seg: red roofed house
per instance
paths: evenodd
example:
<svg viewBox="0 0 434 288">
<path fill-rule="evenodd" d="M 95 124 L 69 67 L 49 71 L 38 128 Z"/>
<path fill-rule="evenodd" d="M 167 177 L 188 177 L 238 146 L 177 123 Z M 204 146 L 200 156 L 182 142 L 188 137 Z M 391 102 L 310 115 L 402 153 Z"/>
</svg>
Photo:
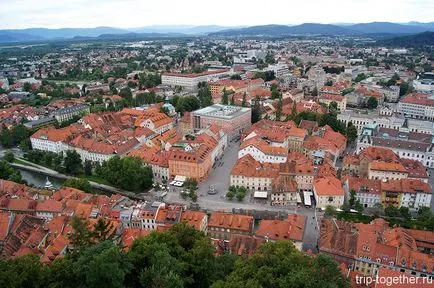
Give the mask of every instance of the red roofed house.
<svg viewBox="0 0 434 288">
<path fill-rule="evenodd" d="M 251 216 L 234 214 L 230 214 L 223 212 L 213 212 L 209 220 L 208 225 L 208 235 L 212 238 L 222 239 L 225 240 L 229 240 L 233 234 L 252 235 L 254 227 L 254 218 Z"/>
<path fill-rule="evenodd" d="M 256 236 L 263 238 L 267 241 L 291 240 L 294 244 L 298 250 L 302 251 L 303 238 L 305 229 L 306 221 L 306 217 L 302 215 L 290 214 L 287 219 L 283 220 L 261 220 L 258 228 L 255 233 Z"/>
<path fill-rule="evenodd" d="M 313 190 L 316 202 L 316 207 L 320 208 L 324 208 L 329 205 L 337 208 L 341 207 L 344 203 L 344 198 L 345 194 L 340 180 L 333 176 L 330 176 L 321 178 L 315 180 L 313 184 Z"/>
</svg>

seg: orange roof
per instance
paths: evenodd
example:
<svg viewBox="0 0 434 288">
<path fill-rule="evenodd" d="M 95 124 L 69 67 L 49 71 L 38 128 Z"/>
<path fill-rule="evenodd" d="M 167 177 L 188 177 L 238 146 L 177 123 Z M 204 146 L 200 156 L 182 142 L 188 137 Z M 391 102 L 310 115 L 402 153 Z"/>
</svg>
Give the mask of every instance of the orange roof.
<svg viewBox="0 0 434 288">
<path fill-rule="evenodd" d="M 434 106 L 434 100 L 431 98 L 429 97 L 433 96 L 431 94 L 415 93 L 411 93 L 401 99 L 400 102 L 405 103 L 420 105 L 429 106 Z"/>
<path fill-rule="evenodd" d="M 186 151 L 182 148 L 180 148 L 172 147 L 169 157 L 169 161 L 178 161 L 196 163 L 201 163 L 205 161 L 207 157 L 210 157 L 212 151 L 211 148 L 204 144 L 203 144 L 196 148 L 193 148 L 193 151 Z"/>
<path fill-rule="evenodd" d="M 133 242 L 137 239 L 141 237 L 147 236 L 153 232 L 150 230 L 141 229 L 135 228 L 127 228 L 123 231 L 122 236 L 122 242 L 124 249 L 125 250 L 129 250 L 133 244 Z"/>
<path fill-rule="evenodd" d="M 231 175 L 250 177 L 265 178 L 275 178 L 279 175 L 280 165 L 276 163 L 261 163 L 257 161 L 249 154 L 248 154 L 237 160 L 236 164 L 232 167 Z"/>
<path fill-rule="evenodd" d="M 199 230 L 205 227 L 201 227 L 202 222 L 205 217 L 207 217 L 206 213 L 199 211 L 198 211 L 187 210 L 183 212 L 181 216 L 181 221 L 185 222 L 193 227 L 197 230 Z"/>
<path fill-rule="evenodd" d="M 325 100 L 328 100 L 338 102 L 342 102 L 345 98 L 345 97 L 340 95 L 334 94 L 329 94 L 325 93 L 320 95 L 320 101 L 321 99 Z"/>
<path fill-rule="evenodd" d="M 4 211 L 0 211 L 0 241 L 4 241 L 5 240 L 8 233 L 9 223 L 9 213 Z"/>
<path fill-rule="evenodd" d="M 360 163 L 359 158 L 356 156 L 352 155 L 348 155 L 343 158 L 343 165 L 359 165 Z"/>
<path fill-rule="evenodd" d="M 381 194 L 381 181 L 379 180 L 363 178 L 352 177 L 350 176 L 345 176 L 342 180 L 342 182 L 348 181 L 349 191 L 353 190 L 359 193 Z"/>
<path fill-rule="evenodd" d="M 223 212 L 213 212 L 210 217 L 210 219 L 208 223 L 208 227 L 215 227 L 231 229 L 239 230 L 247 232 L 252 232 L 254 222 L 254 218 L 251 216 L 235 214 L 231 214 Z"/>
<path fill-rule="evenodd" d="M 66 249 L 69 243 L 69 240 L 64 235 L 60 234 L 53 240 L 53 241 L 45 250 L 43 255 L 41 258 L 41 262 L 45 263 L 49 263 L 57 259 L 62 258 L 63 258 L 66 252 Z"/>
<path fill-rule="evenodd" d="M 68 126 L 68 127 L 57 129 L 53 127 L 48 127 L 42 128 L 40 129 L 31 136 L 31 138 L 35 138 L 48 140 L 54 142 L 65 141 L 72 136 L 76 132 L 78 132 L 73 128 L 76 126 Z"/>
<path fill-rule="evenodd" d="M 287 220 L 261 220 L 258 228 L 255 233 L 256 236 L 263 237 L 267 237 L 273 240 L 286 240 L 301 241 L 303 240 L 304 232 L 306 221 L 306 217 L 302 215 L 289 215 Z"/>
<path fill-rule="evenodd" d="M 60 213 L 62 210 L 62 203 L 58 201 L 51 199 L 49 199 L 42 202 L 38 202 L 36 206 L 36 211 L 39 212 L 47 212 Z"/>
<path fill-rule="evenodd" d="M 362 150 L 359 155 L 359 159 L 366 158 L 369 160 L 378 160 L 391 162 L 395 162 L 399 160 L 399 158 L 391 149 L 378 147 L 371 146 Z"/>
<path fill-rule="evenodd" d="M 388 191 L 402 193 L 426 193 L 431 194 L 432 192 L 432 188 L 429 184 L 417 179 L 402 179 L 398 180 L 390 180 L 386 182 L 381 182 L 381 190 L 384 191 Z"/>
<path fill-rule="evenodd" d="M 266 142 L 264 140 L 254 137 L 249 139 L 242 142 L 239 149 L 241 150 L 247 147 L 254 147 L 263 152 L 264 154 L 269 155 L 287 156 L 288 152 L 288 149 L 283 147 L 276 146 L 272 146 L 270 145 Z"/>
<path fill-rule="evenodd" d="M 77 216 L 82 217 L 86 219 L 89 218 L 90 215 L 93 207 L 91 204 L 83 203 L 79 203 L 75 209 L 74 217 L 75 216 Z"/>
<path fill-rule="evenodd" d="M 386 162 L 375 160 L 369 164 L 370 170 L 390 171 L 397 172 L 406 173 L 407 171 L 404 167 L 400 162 Z"/>
<path fill-rule="evenodd" d="M 313 185 L 317 195 L 322 196 L 344 196 L 344 191 L 341 185 L 341 181 L 335 177 L 333 176 L 329 176 L 327 177 L 319 178 L 314 181 Z"/>
</svg>

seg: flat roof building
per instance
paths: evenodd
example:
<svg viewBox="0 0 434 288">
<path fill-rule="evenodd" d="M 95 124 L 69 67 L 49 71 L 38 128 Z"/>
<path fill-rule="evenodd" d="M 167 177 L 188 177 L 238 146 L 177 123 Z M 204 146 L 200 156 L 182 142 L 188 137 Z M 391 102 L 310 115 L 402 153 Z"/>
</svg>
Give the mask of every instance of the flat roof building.
<svg viewBox="0 0 434 288">
<path fill-rule="evenodd" d="M 214 124 L 220 126 L 228 136 L 228 139 L 233 139 L 239 137 L 242 132 L 251 126 L 251 108 L 217 104 L 206 107 L 202 109 L 195 111 L 191 113 L 191 121 L 194 131 L 198 131 L 210 125 Z"/>
</svg>

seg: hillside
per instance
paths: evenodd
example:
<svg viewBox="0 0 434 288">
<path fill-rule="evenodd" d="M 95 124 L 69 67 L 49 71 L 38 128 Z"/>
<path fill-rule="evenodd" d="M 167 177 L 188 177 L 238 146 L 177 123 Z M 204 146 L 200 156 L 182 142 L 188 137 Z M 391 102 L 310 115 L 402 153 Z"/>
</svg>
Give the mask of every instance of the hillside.
<svg viewBox="0 0 434 288">
<path fill-rule="evenodd" d="M 425 32 L 420 34 L 391 38 L 382 40 L 377 42 L 380 45 L 398 47 L 412 47 L 419 46 L 434 45 L 434 32 Z"/>
<path fill-rule="evenodd" d="M 235 29 L 227 30 L 208 34 L 211 36 L 255 36 L 259 35 L 274 36 L 299 35 L 345 35 L 358 34 L 358 32 L 355 32 L 343 27 L 327 24 L 306 23 L 294 26 L 280 25 L 269 25 L 255 26 L 239 29 Z"/>
<path fill-rule="evenodd" d="M 417 25 L 405 25 L 393 23 L 385 22 L 373 22 L 371 23 L 363 23 L 346 26 L 349 29 L 365 34 L 412 34 L 424 32 L 428 30 L 434 30 L 434 28 L 426 27 L 421 25 L 415 26 Z"/>
</svg>

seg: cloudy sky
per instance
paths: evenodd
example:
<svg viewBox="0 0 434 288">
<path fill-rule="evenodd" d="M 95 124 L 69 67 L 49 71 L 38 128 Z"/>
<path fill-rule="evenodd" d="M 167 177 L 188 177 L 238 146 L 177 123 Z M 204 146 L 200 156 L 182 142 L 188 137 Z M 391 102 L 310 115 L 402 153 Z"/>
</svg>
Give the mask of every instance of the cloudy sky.
<svg viewBox="0 0 434 288">
<path fill-rule="evenodd" d="M 246 25 L 279 24 L 299 24 L 307 22 L 324 23 L 349 23 L 378 21 L 401 22 L 415 21 L 424 22 L 434 21 L 434 0 L 286 0 L 258 1 L 226 0 L 206 1 L 202 0 L 0 0 L 0 29 L 8 29 L 38 27 L 56 28 L 67 27 L 89 27 L 106 26 L 128 28 L 158 25 L 223 25 L 227 26 Z"/>
</svg>

